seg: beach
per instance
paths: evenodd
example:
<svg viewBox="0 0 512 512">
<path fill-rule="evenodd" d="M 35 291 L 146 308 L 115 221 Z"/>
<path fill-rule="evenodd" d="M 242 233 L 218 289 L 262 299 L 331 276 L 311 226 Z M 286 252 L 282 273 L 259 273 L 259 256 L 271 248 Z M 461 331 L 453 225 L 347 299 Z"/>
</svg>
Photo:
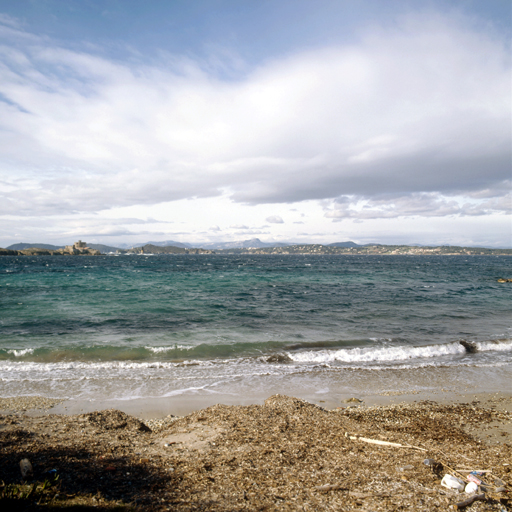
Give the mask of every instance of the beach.
<svg viewBox="0 0 512 512">
<path fill-rule="evenodd" d="M 466 483 L 469 472 L 482 470 L 486 501 L 472 502 L 469 511 L 501 510 L 508 505 L 510 475 L 512 348 L 509 283 L 497 280 L 511 273 L 510 257 L 391 256 L 157 256 L 64 258 L 5 256 L 1 262 L 0 375 L 0 469 L 2 510 L 35 510 L 81 506 L 81 510 L 282 510 L 444 510 L 471 497 L 439 485 L 445 474 L 457 475 Z M 33 470 L 23 480 L 19 462 L 27 458 Z"/>
<path fill-rule="evenodd" d="M 5 399 L 0 403 L 1 479 L 7 484 L 21 484 L 20 459 L 29 458 L 34 471 L 27 481 L 43 481 L 52 469 L 59 475 L 58 484 L 46 491 L 43 501 L 47 506 L 62 507 L 81 504 L 95 510 L 108 510 L 117 507 L 136 510 L 381 510 L 443 510 L 470 497 L 439 485 L 446 472 L 466 479 L 471 470 L 487 470 L 481 478 L 486 484 L 485 501 L 475 501 L 468 510 L 502 510 L 509 506 L 512 454 L 512 395 L 504 393 L 484 393 L 463 396 L 444 393 L 435 402 L 416 395 L 414 401 L 399 394 L 382 396 L 378 405 L 353 397 L 331 409 L 284 395 L 273 395 L 258 405 L 213 405 L 180 417 L 173 414 L 173 409 L 161 403 L 158 417 L 141 419 L 116 409 L 72 414 L 55 414 L 66 402 L 19 398 Z M 369 440 L 400 444 L 402 446 L 372 444 Z M 433 459 L 432 465 L 424 465 L 424 459 Z M 148 404 L 149 410 L 155 412 L 156 404 Z M 40 510 L 33 504 L 26 510 Z"/>
</svg>

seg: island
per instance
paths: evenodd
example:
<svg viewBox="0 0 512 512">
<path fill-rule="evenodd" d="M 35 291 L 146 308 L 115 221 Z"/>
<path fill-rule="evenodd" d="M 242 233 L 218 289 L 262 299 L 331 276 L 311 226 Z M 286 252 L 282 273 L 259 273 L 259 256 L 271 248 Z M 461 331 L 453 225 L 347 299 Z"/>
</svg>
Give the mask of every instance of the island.
<svg viewBox="0 0 512 512">
<path fill-rule="evenodd" d="M 36 247 L 32 247 L 21 250 L 0 248 L 0 255 L 15 255 L 13 256 L 22 255 L 34 256 L 75 255 L 82 255 L 95 256 L 103 254 L 98 250 L 87 247 L 86 243 L 79 240 L 78 242 L 55 250 Z"/>
</svg>

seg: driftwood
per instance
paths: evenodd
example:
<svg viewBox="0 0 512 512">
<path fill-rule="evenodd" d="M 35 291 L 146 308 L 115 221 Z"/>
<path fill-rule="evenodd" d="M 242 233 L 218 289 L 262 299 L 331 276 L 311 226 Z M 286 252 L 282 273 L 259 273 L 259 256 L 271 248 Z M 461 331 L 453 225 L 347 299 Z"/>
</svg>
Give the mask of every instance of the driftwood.
<svg viewBox="0 0 512 512">
<path fill-rule="evenodd" d="M 345 488 L 343 488 L 341 484 L 324 484 L 326 485 L 316 486 L 316 489 L 321 491 L 338 490 L 348 490 Z"/>
<path fill-rule="evenodd" d="M 393 496 L 391 494 L 383 493 L 365 493 L 353 491 L 349 491 L 349 495 L 355 498 L 360 499 L 376 497 L 389 497 Z"/>
<path fill-rule="evenodd" d="M 454 505 L 454 509 L 456 510 L 464 508 L 472 503 L 477 500 L 485 500 L 485 494 L 478 494 L 480 495 L 475 495 L 465 500 Z"/>
<path fill-rule="evenodd" d="M 492 473 L 492 470 L 484 470 L 476 469 L 478 470 L 473 469 L 463 468 L 457 467 L 459 468 L 456 468 L 457 471 L 470 472 L 474 471 L 480 473 Z"/>
<path fill-rule="evenodd" d="M 367 438 L 356 435 L 350 435 L 349 433 L 345 433 L 345 436 L 352 440 L 359 440 L 367 443 L 380 445 L 393 447 L 400 448 L 407 448 L 414 449 L 426 452 L 429 450 L 423 448 L 411 445 L 407 445 L 385 441 Z"/>
<path fill-rule="evenodd" d="M 448 464 L 443 461 L 440 461 L 440 462 L 443 466 L 443 467 L 447 468 L 453 473 L 454 473 L 464 481 L 466 482 L 470 482 L 469 481 L 466 476 L 463 475 L 458 471 L 449 466 Z"/>
</svg>

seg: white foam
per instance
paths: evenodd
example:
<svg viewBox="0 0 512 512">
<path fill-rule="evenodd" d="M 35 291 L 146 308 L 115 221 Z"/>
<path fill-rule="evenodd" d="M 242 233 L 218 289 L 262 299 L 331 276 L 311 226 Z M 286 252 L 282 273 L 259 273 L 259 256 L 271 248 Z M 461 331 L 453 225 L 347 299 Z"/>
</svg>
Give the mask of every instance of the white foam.
<svg viewBox="0 0 512 512">
<path fill-rule="evenodd" d="M 190 346 L 178 345 L 174 345 L 172 346 L 156 346 L 158 347 L 145 346 L 144 348 L 156 354 L 174 350 L 190 350 L 195 347 Z"/>
<path fill-rule="evenodd" d="M 452 355 L 463 354 L 467 351 L 459 342 L 446 344 L 422 346 L 417 347 L 401 346 L 390 346 L 379 348 L 357 348 L 333 350 L 310 351 L 295 353 L 288 353 L 288 355 L 293 361 L 300 362 L 307 362 L 326 363 L 338 361 L 341 362 L 369 362 L 400 361 L 419 358 L 431 358 L 446 355 Z"/>
<path fill-rule="evenodd" d="M 211 394 L 217 394 L 218 392 L 212 389 L 208 389 L 208 385 L 204 385 L 202 386 L 192 387 L 173 390 L 163 395 L 163 397 L 169 397 L 187 394 L 196 394 L 201 391 L 204 391 Z"/>
<path fill-rule="evenodd" d="M 22 349 L 18 350 L 14 349 L 10 350 L 7 350 L 7 353 L 12 354 L 16 357 L 21 357 L 28 354 L 32 354 L 34 351 L 34 349 L 29 348 L 27 349 Z"/>
<path fill-rule="evenodd" d="M 475 345 L 478 351 L 482 352 L 493 351 L 504 352 L 508 351 L 512 351 L 512 338 L 507 340 L 503 340 L 480 342 L 476 342 Z"/>
<path fill-rule="evenodd" d="M 85 362 L 75 361 L 47 363 L 29 362 L 0 361 L 0 369 L 4 371 L 31 372 L 36 370 L 49 372 L 63 370 L 89 370 L 93 369 L 104 370 L 112 369 L 127 370 L 147 368 L 172 368 L 178 365 L 176 363 L 166 362 L 142 362 L 120 361 L 96 362 Z"/>
</svg>

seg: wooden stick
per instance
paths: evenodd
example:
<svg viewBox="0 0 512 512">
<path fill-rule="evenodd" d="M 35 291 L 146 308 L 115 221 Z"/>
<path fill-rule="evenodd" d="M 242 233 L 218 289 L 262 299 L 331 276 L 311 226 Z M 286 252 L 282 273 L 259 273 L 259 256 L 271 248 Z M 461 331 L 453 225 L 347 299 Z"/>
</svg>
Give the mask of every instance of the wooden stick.
<svg viewBox="0 0 512 512">
<path fill-rule="evenodd" d="M 446 457 L 448 457 L 448 455 L 438 448 L 434 448 L 431 450 L 436 451 L 437 451 L 441 453 Z M 464 458 L 469 461 L 471 461 L 473 460 L 461 454 L 457 454 L 458 457 L 460 457 Z"/>
<path fill-rule="evenodd" d="M 348 432 L 344 435 L 352 440 L 360 440 L 367 443 L 400 448 L 409 448 L 419 450 L 425 452 L 429 450 L 411 445 L 405 445 L 398 443 L 396 443 L 385 441 L 373 439 L 357 436 L 351 436 Z"/>
<path fill-rule="evenodd" d="M 383 493 L 365 493 L 353 491 L 349 491 L 349 495 L 356 498 L 361 499 L 375 497 L 389 497 L 393 496 L 391 494 Z"/>
<path fill-rule="evenodd" d="M 475 495 L 465 500 L 454 505 L 455 510 L 461 509 L 473 503 L 474 501 L 479 500 L 485 500 L 485 494 L 478 494 L 480 495 Z"/>
<path fill-rule="evenodd" d="M 458 471 L 452 468 L 447 464 L 441 460 L 440 462 L 443 466 L 447 468 L 454 473 L 467 482 L 469 482 L 465 476 L 463 475 Z"/>
<path fill-rule="evenodd" d="M 343 488 L 341 484 L 324 484 L 326 485 L 316 486 L 316 489 L 321 491 L 338 490 L 348 490 L 347 488 Z"/>
<path fill-rule="evenodd" d="M 492 473 L 492 470 L 476 470 L 474 469 L 460 468 L 461 467 L 457 468 L 457 471 L 471 472 L 474 471 L 482 473 Z"/>
</svg>

